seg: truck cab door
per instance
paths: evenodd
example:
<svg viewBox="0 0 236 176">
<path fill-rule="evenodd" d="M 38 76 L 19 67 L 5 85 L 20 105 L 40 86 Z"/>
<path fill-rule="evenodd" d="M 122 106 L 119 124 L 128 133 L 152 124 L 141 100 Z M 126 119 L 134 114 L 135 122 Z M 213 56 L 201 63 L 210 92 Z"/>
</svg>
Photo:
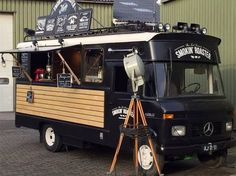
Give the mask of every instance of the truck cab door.
<svg viewBox="0 0 236 176">
<path fill-rule="evenodd" d="M 118 137 L 120 133 L 119 130 L 119 126 L 124 123 L 124 120 L 126 116 L 128 109 L 131 97 L 131 85 L 129 80 L 127 76 L 122 62 L 118 62 L 120 63 L 109 63 L 111 72 L 110 78 L 111 84 L 111 89 L 109 97 L 109 102 L 108 115 L 110 120 L 109 121 L 109 126 L 110 130 L 113 135 L 111 140 L 117 144 Z"/>
</svg>

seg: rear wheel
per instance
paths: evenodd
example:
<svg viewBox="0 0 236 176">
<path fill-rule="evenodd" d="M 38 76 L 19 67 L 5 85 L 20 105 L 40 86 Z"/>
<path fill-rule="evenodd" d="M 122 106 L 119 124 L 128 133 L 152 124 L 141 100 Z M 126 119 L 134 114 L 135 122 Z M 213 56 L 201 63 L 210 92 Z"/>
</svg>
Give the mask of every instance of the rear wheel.
<svg viewBox="0 0 236 176">
<path fill-rule="evenodd" d="M 62 147 L 62 143 L 61 138 L 55 131 L 54 127 L 50 125 L 46 125 L 43 127 L 42 136 L 43 134 L 42 138 L 43 136 L 43 142 L 45 146 L 49 151 L 56 152 L 60 151 L 61 147 Z"/>
<path fill-rule="evenodd" d="M 158 175 L 158 172 L 154 161 L 154 157 L 151 149 L 150 146 L 144 143 L 140 145 L 138 149 L 138 155 L 139 173 L 141 173 L 143 175 L 147 176 L 151 176 Z M 157 160 L 160 171 L 162 171 L 162 170 L 164 166 L 164 156 L 160 154 L 155 153 Z M 154 143 L 154 148 L 156 148 L 156 143 L 152 142 Z"/>
<path fill-rule="evenodd" d="M 222 166 L 226 163 L 227 155 L 227 149 L 219 151 L 212 153 L 214 154 L 208 155 L 210 154 L 198 154 L 198 158 L 200 162 L 204 164 L 206 166 L 210 168 L 217 168 Z"/>
</svg>

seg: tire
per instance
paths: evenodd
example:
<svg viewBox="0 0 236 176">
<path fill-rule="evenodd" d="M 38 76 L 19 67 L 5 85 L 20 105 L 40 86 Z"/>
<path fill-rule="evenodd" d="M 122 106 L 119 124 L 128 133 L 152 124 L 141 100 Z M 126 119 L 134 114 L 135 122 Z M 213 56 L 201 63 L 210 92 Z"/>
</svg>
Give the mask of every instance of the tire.
<svg viewBox="0 0 236 176">
<path fill-rule="evenodd" d="M 151 151 L 151 149 L 148 143 L 148 140 L 145 140 L 145 142 L 141 142 L 139 145 L 138 152 L 138 170 L 139 174 L 146 176 L 151 176 L 158 175 L 158 172 L 155 164 L 153 155 Z M 157 160 L 160 171 L 162 171 L 164 166 L 164 156 L 160 154 L 155 153 Z M 153 144 L 156 151 L 157 145 L 153 140 Z"/>
<path fill-rule="evenodd" d="M 55 132 L 55 128 L 53 126 L 49 125 L 45 125 L 43 128 L 42 133 L 43 142 L 47 150 L 51 151 L 52 152 L 56 152 L 60 151 L 60 150 L 62 146 L 62 141 L 60 136 Z"/>
<path fill-rule="evenodd" d="M 219 151 L 213 153 L 212 155 L 206 154 L 198 154 L 198 158 L 201 163 L 210 168 L 217 168 L 225 165 L 227 157 L 227 149 Z"/>
</svg>

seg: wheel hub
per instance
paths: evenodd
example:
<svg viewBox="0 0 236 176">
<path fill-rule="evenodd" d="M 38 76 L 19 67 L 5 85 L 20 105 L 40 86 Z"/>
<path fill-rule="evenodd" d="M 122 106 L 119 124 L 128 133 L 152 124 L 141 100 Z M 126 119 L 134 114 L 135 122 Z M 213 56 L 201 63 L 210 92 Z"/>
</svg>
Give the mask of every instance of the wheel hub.
<svg viewBox="0 0 236 176">
<path fill-rule="evenodd" d="M 138 151 L 138 161 L 141 167 L 145 170 L 149 170 L 153 165 L 153 160 L 154 162 L 153 155 L 151 149 L 148 145 L 144 145 L 140 146 L 140 147 Z"/>
<path fill-rule="evenodd" d="M 45 137 L 47 145 L 49 146 L 53 146 L 55 142 L 55 134 L 53 128 L 50 127 L 46 129 Z"/>
</svg>

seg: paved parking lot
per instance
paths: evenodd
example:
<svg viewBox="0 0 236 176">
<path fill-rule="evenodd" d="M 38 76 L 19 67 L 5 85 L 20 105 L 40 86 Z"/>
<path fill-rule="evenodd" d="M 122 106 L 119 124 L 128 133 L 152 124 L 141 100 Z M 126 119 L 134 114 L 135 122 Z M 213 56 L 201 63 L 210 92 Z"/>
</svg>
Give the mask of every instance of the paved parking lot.
<svg viewBox="0 0 236 176">
<path fill-rule="evenodd" d="M 114 150 L 104 147 L 95 146 L 84 149 L 74 149 L 57 153 L 51 153 L 44 148 L 43 144 L 39 143 L 39 136 L 38 131 L 25 128 L 15 128 L 14 123 L 14 113 L 0 113 L 0 176 L 39 176 L 43 175 L 52 176 L 104 176 L 108 171 L 114 155 Z M 229 157 L 228 156 L 227 166 L 217 169 L 209 169 L 199 164 L 199 162 L 195 159 L 168 163 L 164 169 L 165 175 L 178 176 L 187 175 L 192 176 L 207 175 L 236 176 L 236 148 L 230 150 Z M 120 154 L 118 160 L 116 174 L 118 176 L 130 176 L 134 175 L 133 172 L 132 156 L 125 154 Z"/>
</svg>

